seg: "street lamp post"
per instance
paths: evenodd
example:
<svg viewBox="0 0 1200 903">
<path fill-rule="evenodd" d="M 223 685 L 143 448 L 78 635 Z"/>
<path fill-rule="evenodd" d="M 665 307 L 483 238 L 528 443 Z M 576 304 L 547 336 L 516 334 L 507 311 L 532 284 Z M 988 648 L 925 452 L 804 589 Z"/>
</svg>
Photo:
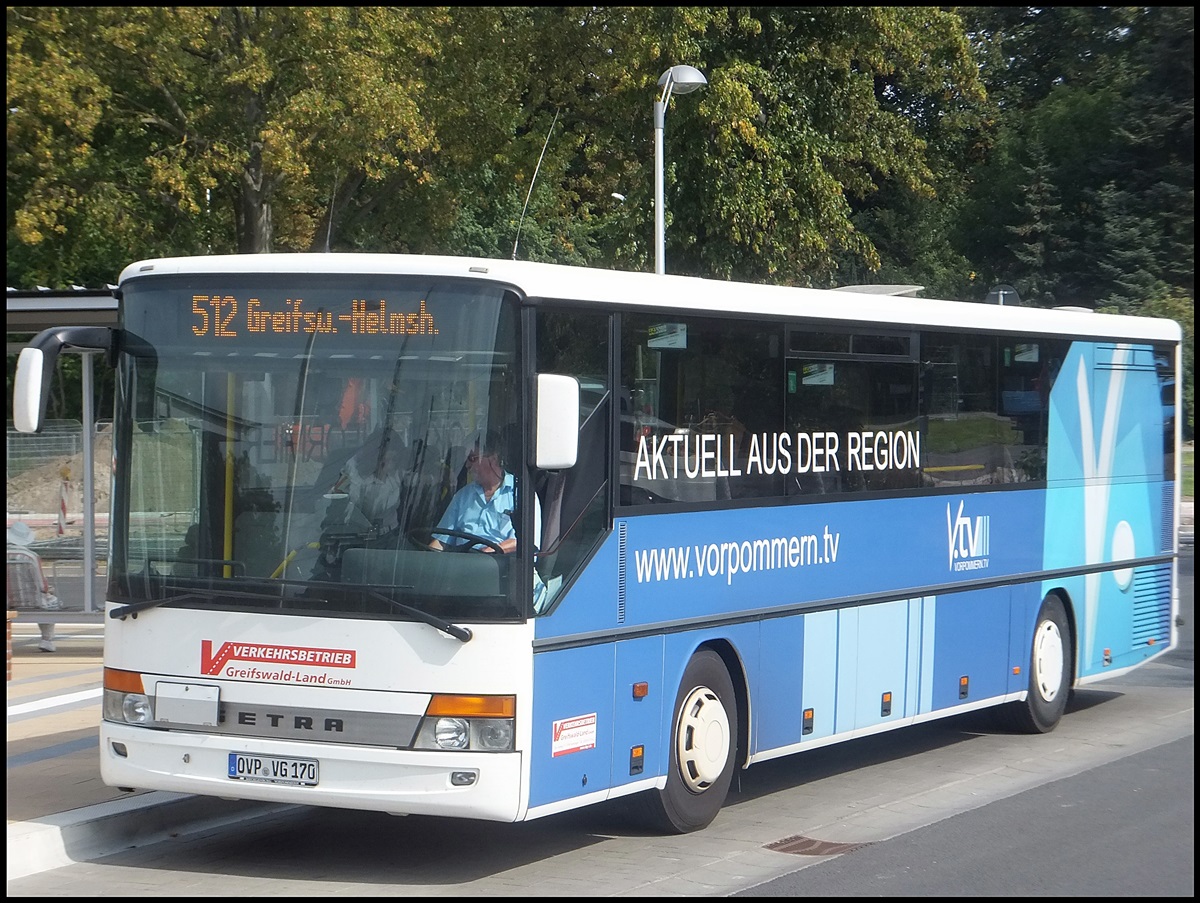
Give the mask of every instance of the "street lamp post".
<svg viewBox="0 0 1200 903">
<path fill-rule="evenodd" d="M 707 84 L 705 76 L 696 68 L 686 65 L 676 65 L 664 72 L 657 83 L 662 89 L 661 97 L 654 104 L 655 152 L 655 199 L 654 203 L 655 225 L 655 257 L 657 274 L 665 274 L 665 261 L 664 257 L 665 239 L 663 138 L 666 108 L 673 93 L 684 94 L 693 92 Z"/>
</svg>

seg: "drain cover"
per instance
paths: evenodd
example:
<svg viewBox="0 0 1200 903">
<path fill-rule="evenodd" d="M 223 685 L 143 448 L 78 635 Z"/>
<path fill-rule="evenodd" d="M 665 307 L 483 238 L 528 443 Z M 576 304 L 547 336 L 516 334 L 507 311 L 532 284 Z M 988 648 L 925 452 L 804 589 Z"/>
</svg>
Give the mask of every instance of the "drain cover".
<svg viewBox="0 0 1200 903">
<path fill-rule="evenodd" d="M 790 854 L 820 856 L 841 854 L 870 845 L 869 843 L 840 843 L 820 840 L 799 835 L 794 835 L 766 845 L 767 849 Z"/>
</svg>

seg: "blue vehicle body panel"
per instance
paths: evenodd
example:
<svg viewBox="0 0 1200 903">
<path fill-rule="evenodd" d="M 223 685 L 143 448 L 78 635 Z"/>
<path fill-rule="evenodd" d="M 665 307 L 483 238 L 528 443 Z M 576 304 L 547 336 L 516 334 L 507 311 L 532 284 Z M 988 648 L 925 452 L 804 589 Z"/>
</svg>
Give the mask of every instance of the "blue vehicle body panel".
<svg viewBox="0 0 1200 903">
<path fill-rule="evenodd" d="M 1168 553 L 1173 549 L 1172 522 L 1173 483 L 1164 472 L 1161 390 L 1151 346 L 1074 344 L 1068 354 L 1051 397 L 1047 473 L 1045 569 L 1075 568 Z M 1083 678 L 1113 667 L 1128 666 L 1160 652 L 1170 639 L 1170 584 L 1162 564 L 1094 572 L 1068 582 L 1077 621 L 1078 675 Z M 1133 632 L 1134 619 L 1146 625 L 1147 634 Z"/>
<path fill-rule="evenodd" d="M 1045 485 L 950 493 L 718 510 L 639 513 L 619 520 L 555 611 L 536 622 L 534 740 L 529 803 L 533 808 L 666 773 L 675 695 L 688 660 L 706 642 L 725 650 L 735 682 L 747 684 L 750 755 L 782 750 L 1022 693 L 1028 685 L 1029 650 L 1036 616 L 1046 593 L 1059 592 L 1067 604 L 1078 648 L 1076 678 L 1135 663 L 1169 648 L 1171 565 L 1162 561 L 1112 568 L 1111 563 L 1164 555 L 1172 550 L 1173 475 L 1164 473 L 1161 393 L 1151 347 L 1074 343 L 1050 395 Z M 553 726 L 573 717 L 595 714 L 595 749 L 552 753 Z M 639 744 L 645 747 L 644 773 L 630 775 L 629 752 Z M 630 687 L 647 681 L 650 694 L 635 700 Z M 805 733 L 802 714 L 812 710 L 811 728 Z"/>
</svg>

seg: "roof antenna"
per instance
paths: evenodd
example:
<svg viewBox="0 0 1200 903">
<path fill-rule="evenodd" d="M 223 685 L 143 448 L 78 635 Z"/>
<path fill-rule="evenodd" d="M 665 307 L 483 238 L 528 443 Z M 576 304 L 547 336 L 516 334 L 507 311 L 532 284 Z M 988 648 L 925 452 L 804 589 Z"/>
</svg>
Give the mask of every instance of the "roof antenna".
<svg viewBox="0 0 1200 903">
<path fill-rule="evenodd" d="M 556 109 L 555 117 L 548 132 L 534 173 L 532 178 L 524 207 L 519 222 L 511 259 L 516 260 L 520 233 L 525 215 L 540 166 L 545 153 L 554 127 L 557 121 L 559 114 L 559 109 Z"/>
</svg>

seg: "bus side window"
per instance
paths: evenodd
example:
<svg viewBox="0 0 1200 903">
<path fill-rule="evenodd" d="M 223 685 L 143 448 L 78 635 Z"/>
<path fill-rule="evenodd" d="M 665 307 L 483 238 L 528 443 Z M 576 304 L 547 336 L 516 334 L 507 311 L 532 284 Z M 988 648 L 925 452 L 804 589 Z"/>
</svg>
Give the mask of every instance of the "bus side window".
<svg viewBox="0 0 1200 903">
<path fill-rule="evenodd" d="M 674 317 L 667 321 L 657 315 L 629 315 L 623 324 L 620 395 L 621 407 L 621 505 L 629 506 L 671 502 L 712 502 L 780 496 L 786 492 L 777 456 L 784 417 L 782 331 L 769 325 L 714 318 Z M 696 463 L 702 458 L 709 462 L 702 468 Z"/>
<path fill-rule="evenodd" d="M 1000 415 L 999 350 L 996 337 L 951 333 L 945 334 L 929 332 L 922 337 L 921 413 L 925 426 L 924 485 L 932 488 L 987 485 L 1006 482 L 1004 444 L 1011 439 L 1011 429 Z"/>
<path fill-rule="evenodd" d="M 541 502 L 543 536 L 539 538 L 538 574 L 547 586 L 546 598 L 537 604 L 539 614 L 552 609 L 560 592 L 582 565 L 595 544 L 610 528 L 608 515 L 609 429 L 611 418 L 611 380 L 609 372 L 609 315 L 574 310 L 542 309 L 537 312 L 535 372 L 574 376 L 580 383 L 579 454 L 575 466 L 567 470 L 535 474 L 535 484 Z"/>
</svg>

